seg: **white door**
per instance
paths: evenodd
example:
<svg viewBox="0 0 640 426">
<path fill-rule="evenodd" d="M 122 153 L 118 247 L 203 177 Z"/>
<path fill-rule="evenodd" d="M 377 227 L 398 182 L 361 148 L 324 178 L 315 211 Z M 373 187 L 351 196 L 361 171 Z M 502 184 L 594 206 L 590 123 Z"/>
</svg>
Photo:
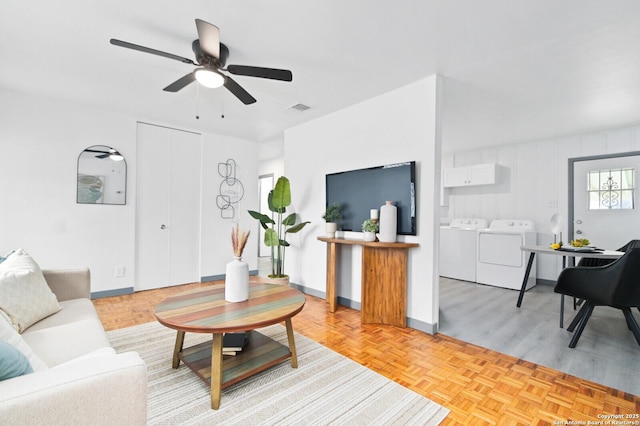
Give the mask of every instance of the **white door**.
<svg viewBox="0 0 640 426">
<path fill-rule="evenodd" d="M 171 172 L 169 218 L 169 281 L 170 285 L 198 282 L 200 278 L 199 267 L 200 237 L 201 161 L 200 136 L 192 133 L 177 131 L 172 131 L 171 158 Z"/>
<path fill-rule="evenodd" d="M 136 220 L 136 278 L 135 287 L 137 291 L 199 281 L 200 173 L 200 140 L 199 135 L 167 128 L 139 123 L 138 128 L 137 153 Z"/>
<path fill-rule="evenodd" d="M 640 168 L 640 155 L 627 156 L 579 161 L 574 162 L 573 185 L 573 235 L 565 240 L 587 238 L 592 245 L 606 249 L 617 249 L 633 239 L 640 239 L 640 213 L 638 209 L 638 190 L 637 185 Z M 633 186 L 631 190 L 623 190 L 629 183 Z M 591 185 L 587 184 L 591 175 Z M 629 175 L 633 181 L 629 182 Z"/>
</svg>

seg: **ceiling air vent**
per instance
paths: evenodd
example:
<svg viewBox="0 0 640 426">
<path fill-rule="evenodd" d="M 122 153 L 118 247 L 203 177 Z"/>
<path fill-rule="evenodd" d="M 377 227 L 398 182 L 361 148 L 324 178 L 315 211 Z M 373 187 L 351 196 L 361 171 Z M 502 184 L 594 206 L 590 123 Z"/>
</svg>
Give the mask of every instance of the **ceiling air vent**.
<svg viewBox="0 0 640 426">
<path fill-rule="evenodd" d="M 293 109 L 301 112 L 306 110 L 310 109 L 310 107 L 306 105 L 299 103 L 289 107 L 288 109 Z"/>
</svg>

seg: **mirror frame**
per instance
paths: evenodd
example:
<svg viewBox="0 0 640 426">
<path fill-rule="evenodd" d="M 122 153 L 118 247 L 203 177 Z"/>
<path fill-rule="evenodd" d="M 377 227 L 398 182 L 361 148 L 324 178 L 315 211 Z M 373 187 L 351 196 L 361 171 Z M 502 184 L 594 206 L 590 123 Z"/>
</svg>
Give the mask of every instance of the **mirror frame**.
<svg viewBox="0 0 640 426">
<path fill-rule="evenodd" d="M 126 160 L 122 154 L 115 148 L 105 145 L 93 145 L 84 149 L 78 156 L 77 163 L 76 186 L 76 204 L 111 205 L 126 205 L 127 181 L 127 165 Z M 119 197 L 123 193 L 121 202 L 119 199 L 104 202 L 105 194 L 97 190 L 98 189 L 114 178 L 117 178 L 116 185 L 122 185 L 122 190 L 115 190 L 115 197 Z M 91 155 L 100 159 L 100 161 L 106 161 L 102 167 L 94 168 L 95 172 L 88 172 L 86 167 L 93 168 L 89 165 L 80 163 L 84 159 L 89 160 Z M 81 201 L 81 192 L 92 196 Z M 121 156 L 122 160 L 115 160 L 110 157 Z M 108 166 L 114 166 L 117 164 L 122 164 L 117 168 Z M 81 178 L 85 178 L 85 182 L 81 183 Z M 108 175 L 110 167 L 112 175 Z M 92 197 L 97 197 L 93 201 Z"/>
</svg>

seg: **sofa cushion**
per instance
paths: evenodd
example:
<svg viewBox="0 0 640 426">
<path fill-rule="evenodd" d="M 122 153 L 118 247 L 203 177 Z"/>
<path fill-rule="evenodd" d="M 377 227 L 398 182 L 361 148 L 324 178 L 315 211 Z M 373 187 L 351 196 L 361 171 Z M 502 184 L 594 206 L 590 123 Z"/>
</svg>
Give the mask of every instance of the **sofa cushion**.
<svg viewBox="0 0 640 426">
<path fill-rule="evenodd" d="M 48 286 L 38 265 L 24 250 L 18 249 L 9 256 L 4 262 L 0 263 L 0 310 L 5 312 L 18 332 L 22 332 L 32 324 L 56 312 L 60 309 L 57 299 Z"/>
<path fill-rule="evenodd" d="M 19 350 L 12 345 L 0 339 L 0 381 L 32 373 L 34 372 L 26 356 Z"/>
<path fill-rule="evenodd" d="M 27 358 L 31 366 L 34 371 L 43 371 L 47 369 L 47 367 L 42 360 L 38 357 L 24 340 L 20 334 L 15 330 L 0 310 L 0 339 L 10 344 L 22 352 Z"/>
<path fill-rule="evenodd" d="M 101 348 L 110 346 L 103 327 L 98 318 L 92 318 L 77 321 L 70 323 L 27 332 L 22 335 L 25 341 L 32 349 L 44 362 L 49 367 L 53 367 Z"/>
<path fill-rule="evenodd" d="M 70 300 L 58 302 L 61 308 L 55 315 L 51 315 L 37 322 L 24 331 L 23 335 L 27 334 L 34 331 L 82 320 L 87 319 L 94 319 L 98 318 L 94 305 L 89 299 L 74 299 Z"/>
</svg>

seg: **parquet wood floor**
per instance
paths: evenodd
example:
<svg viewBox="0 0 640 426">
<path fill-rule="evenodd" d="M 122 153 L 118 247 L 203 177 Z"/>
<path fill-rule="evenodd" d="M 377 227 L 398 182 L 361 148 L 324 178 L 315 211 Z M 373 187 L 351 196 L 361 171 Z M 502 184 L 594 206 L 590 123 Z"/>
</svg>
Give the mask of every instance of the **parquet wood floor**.
<svg viewBox="0 0 640 426">
<path fill-rule="evenodd" d="M 294 330 L 351 359 L 448 408 L 451 412 L 442 424 L 449 425 L 497 424 L 502 425 L 562 424 L 567 421 L 600 421 L 599 414 L 640 414 L 640 397 L 610 388 L 551 369 L 441 335 L 434 336 L 412 329 L 381 325 L 361 324 L 359 311 L 341 306 L 332 315 L 325 300 L 307 295 L 305 309 L 293 319 Z M 169 296 L 190 289 L 209 285 L 209 283 L 197 283 L 93 300 L 106 331 L 154 321 L 154 306 Z"/>
</svg>

